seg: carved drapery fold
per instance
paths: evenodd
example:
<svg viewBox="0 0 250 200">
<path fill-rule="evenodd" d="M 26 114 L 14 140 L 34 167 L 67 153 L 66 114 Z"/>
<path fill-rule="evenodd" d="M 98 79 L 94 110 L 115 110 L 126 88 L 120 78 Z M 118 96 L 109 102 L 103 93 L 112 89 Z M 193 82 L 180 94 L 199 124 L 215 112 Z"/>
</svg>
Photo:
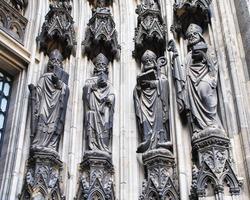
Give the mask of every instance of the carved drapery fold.
<svg viewBox="0 0 250 200">
<path fill-rule="evenodd" d="M 161 14 L 160 5 L 157 0 L 142 0 L 141 4 L 137 6 L 136 12 L 138 15 L 138 19 L 137 26 L 135 29 L 135 35 L 134 39 L 135 45 L 135 49 L 133 52 L 133 56 L 138 59 L 140 59 L 142 55 L 147 49 L 151 50 L 155 52 L 157 56 L 163 56 L 166 49 L 166 26 L 164 22 Z"/>
<path fill-rule="evenodd" d="M 42 51 L 47 55 L 49 55 L 51 51 L 55 49 L 59 49 L 61 52 L 64 58 L 68 57 L 72 54 L 74 54 L 74 47 L 76 44 L 74 25 L 74 23 L 73 19 L 71 15 L 71 10 L 72 8 L 70 4 L 70 1 L 58 1 L 56 0 L 51 2 L 49 11 L 45 17 L 45 21 L 43 24 L 41 32 L 37 39 L 39 46 L 40 51 Z"/>
<path fill-rule="evenodd" d="M 94 13 L 89 21 L 86 33 L 85 39 L 82 43 L 83 47 L 83 53 L 85 53 L 89 59 L 93 59 L 95 57 L 100 53 L 102 53 L 112 62 L 115 58 L 119 60 L 119 56 L 120 46 L 118 43 L 117 37 L 117 33 L 115 27 L 115 23 L 113 19 L 109 8 L 107 7 L 110 3 L 110 1 L 104 1 L 98 0 L 100 1 L 90 1 L 94 3 L 95 3 L 95 7 L 92 12 Z"/>
<path fill-rule="evenodd" d="M 6 1 L 2 0 L 0 0 L 0 29 L 6 32 L 7 33 L 16 40 L 22 44 L 24 40 L 25 32 L 28 21 L 26 18 L 13 7 L 9 5 Z"/>
</svg>

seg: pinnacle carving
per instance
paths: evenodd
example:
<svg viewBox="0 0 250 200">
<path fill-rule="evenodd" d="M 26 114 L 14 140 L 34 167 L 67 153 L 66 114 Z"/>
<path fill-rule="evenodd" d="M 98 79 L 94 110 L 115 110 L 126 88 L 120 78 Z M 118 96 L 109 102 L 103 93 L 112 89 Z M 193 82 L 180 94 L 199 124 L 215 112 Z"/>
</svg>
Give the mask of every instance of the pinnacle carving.
<svg viewBox="0 0 250 200">
<path fill-rule="evenodd" d="M 135 35 L 134 39 L 135 45 L 135 49 L 133 52 L 133 56 L 138 59 L 141 58 L 142 55 L 146 49 L 147 49 L 151 50 L 155 52 L 157 56 L 163 56 L 166 49 L 166 27 L 163 20 L 161 13 L 160 6 L 157 0 L 142 0 L 142 4 L 137 6 L 136 12 L 138 15 L 138 21 L 137 26 L 135 30 Z"/>
<path fill-rule="evenodd" d="M 112 17 L 110 10 L 107 6 L 107 1 L 92 1 L 90 2 L 95 2 L 97 7 L 93 9 L 93 13 L 92 17 L 89 21 L 87 29 L 86 34 L 85 40 L 82 43 L 83 47 L 83 51 L 87 56 L 89 59 L 93 59 L 95 57 L 100 53 L 102 53 L 112 62 L 115 58 L 119 60 L 119 56 L 120 46 L 118 43 L 117 37 L 117 33 L 115 27 L 115 23 Z"/>
<path fill-rule="evenodd" d="M 74 49 L 74 45 L 76 45 L 75 33 L 74 26 L 74 22 L 72 17 L 70 13 L 72 8 L 69 1 L 57 1 L 57 0 L 51 2 L 49 11 L 45 17 L 45 21 L 42 27 L 42 30 L 40 34 L 37 38 L 37 40 L 40 45 L 40 51 L 42 51 L 46 54 L 49 55 L 52 50 L 56 48 L 60 50 L 64 58 L 68 57 L 73 53 Z"/>
</svg>

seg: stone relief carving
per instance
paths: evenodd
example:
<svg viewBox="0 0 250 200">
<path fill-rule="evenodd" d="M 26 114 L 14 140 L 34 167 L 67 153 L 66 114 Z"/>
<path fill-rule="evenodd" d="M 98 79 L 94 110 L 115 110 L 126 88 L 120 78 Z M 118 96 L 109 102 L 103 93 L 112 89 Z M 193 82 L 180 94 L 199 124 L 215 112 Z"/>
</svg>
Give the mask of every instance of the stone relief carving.
<svg viewBox="0 0 250 200">
<path fill-rule="evenodd" d="M 92 17 L 89 21 L 85 39 L 82 43 L 83 47 L 83 52 L 87 55 L 89 59 L 93 59 L 95 57 L 100 53 L 103 53 L 112 62 L 114 58 L 118 59 L 119 58 L 119 54 L 120 46 L 118 43 L 117 37 L 117 33 L 115 27 L 115 23 L 113 19 L 109 8 L 104 6 L 106 6 L 106 1 L 99 1 L 101 0 L 97 1 L 97 7 L 92 11 L 93 13 Z"/>
<path fill-rule="evenodd" d="M 4 0 L 0 0 L 0 29 L 4 31 L 20 43 L 23 43 L 25 32 L 28 21 L 21 13 L 17 12 L 15 8 L 14 8 Z"/>
<path fill-rule="evenodd" d="M 81 176 L 79 184 L 80 186 L 77 193 L 76 200 L 91 200 L 95 198 L 99 200 L 115 200 L 115 197 L 113 181 L 112 175 L 114 174 L 114 169 L 113 167 L 111 155 L 107 154 L 106 152 L 96 151 L 87 151 L 83 157 L 83 160 L 81 164 Z"/>
<path fill-rule="evenodd" d="M 29 89 L 31 94 L 31 110 L 32 114 L 31 125 L 31 135 L 32 141 L 31 146 L 31 150 L 40 152 L 41 151 L 51 154 L 57 155 L 57 150 L 61 135 L 63 134 L 65 116 L 67 103 L 69 94 L 69 90 L 67 85 L 68 81 L 68 75 L 65 71 L 64 73 L 62 63 L 63 58 L 61 54 L 58 50 L 53 50 L 50 55 L 47 70 L 41 77 L 38 82 L 36 87 L 32 84 L 29 85 Z"/>
<path fill-rule="evenodd" d="M 94 71 L 94 76 L 86 81 L 86 83 L 83 89 L 83 96 L 85 115 L 85 125 L 89 150 L 96 150 L 103 151 L 111 153 L 112 127 L 113 129 L 113 118 L 115 101 L 115 97 L 111 83 L 108 80 L 108 65 L 109 61 L 103 54 L 99 54 L 93 61 L 95 66 Z"/>
<path fill-rule="evenodd" d="M 133 56 L 138 59 L 140 59 L 145 50 L 149 49 L 155 52 L 157 56 L 163 56 L 166 49 L 166 41 L 165 37 L 166 31 L 166 27 L 163 21 L 163 19 L 161 15 L 160 6 L 158 2 L 158 0 L 142 0 L 142 4 L 137 6 L 136 12 L 138 15 L 138 22 L 137 26 L 135 30 L 135 35 L 134 39 L 135 43 L 135 49 L 133 53 Z"/>
<path fill-rule="evenodd" d="M 174 158 L 171 152 L 165 150 L 161 150 L 157 149 L 159 150 L 154 150 L 145 154 L 144 153 L 142 158 L 147 170 L 147 180 L 144 180 L 141 195 L 139 196 L 139 200 L 147 200 L 152 199 L 157 200 L 164 199 L 179 200 L 179 194 L 177 188 L 176 179 L 177 179 L 175 171 L 175 163 Z"/>
<path fill-rule="evenodd" d="M 161 68 L 166 64 L 166 59 L 163 57 L 157 59 L 155 53 L 149 50 L 146 50 L 141 59 L 142 63 L 142 72 L 137 78 L 137 84 L 134 90 L 134 101 L 137 120 L 138 128 L 143 142 L 139 146 L 137 150 L 138 153 L 143 153 L 149 150 L 161 148 L 169 149 L 171 145 L 170 141 L 169 124 L 169 100 L 168 102 L 169 88 L 168 81 L 166 75 L 162 72 Z"/>
<path fill-rule="evenodd" d="M 55 49 L 59 49 L 62 53 L 63 57 L 65 58 L 69 57 L 73 52 L 74 54 L 74 45 L 76 45 L 75 32 L 74 27 L 74 23 L 73 18 L 72 18 L 70 13 L 72 8 L 70 4 L 70 1 L 52 1 L 50 5 L 50 9 L 46 16 L 45 17 L 45 21 L 42 27 L 42 30 L 40 34 L 37 38 L 38 43 L 40 46 L 40 51 L 42 51 L 46 54 L 49 55 L 51 51 Z"/>
<path fill-rule="evenodd" d="M 88 0 L 90 4 L 94 6 L 95 8 L 100 7 L 107 7 L 111 5 L 112 5 L 113 1 L 114 0 Z"/>
<path fill-rule="evenodd" d="M 24 11 L 28 4 L 28 0 L 9 0 L 10 4 L 16 9 L 23 14 L 24 14 Z M 8 0 L 7 1 L 8 3 Z"/>
<path fill-rule="evenodd" d="M 202 28 L 195 24 L 191 24 L 188 28 L 186 35 L 188 42 L 188 53 L 185 59 L 185 66 L 180 65 L 178 58 L 178 54 L 172 40 L 169 44 L 169 50 L 174 52 L 173 55 L 173 67 L 174 65 L 173 75 L 175 80 L 177 93 L 177 99 L 179 111 L 185 111 L 191 113 L 191 123 L 194 136 L 204 130 L 208 128 L 214 128 L 223 129 L 219 118 L 217 112 L 217 92 L 218 70 L 218 66 L 217 61 L 213 52 L 209 50 L 207 45 L 202 35 Z"/>
<path fill-rule="evenodd" d="M 60 189 L 60 171 L 62 168 L 62 163 L 57 157 L 41 152 L 35 152 L 37 153 L 32 152 L 28 161 L 28 168 L 26 173 L 25 182 L 22 193 L 20 194 L 18 199 L 23 200 L 43 200 L 50 199 L 61 200 L 65 200 L 65 198 L 62 194 L 62 192 Z"/>
<path fill-rule="evenodd" d="M 174 33 L 176 33 L 180 36 L 185 36 L 186 31 L 189 25 L 189 24 L 193 23 L 197 24 L 203 28 L 204 29 L 208 28 L 207 27 L 208 23 L 210 23 L 210 9 L 209 7 L 212 1 L 213 0 L 177 0 L 179 1 L 175 1 L 173 8 L 174 12 L 174 23 L 171 29 Z"/>
</svg>

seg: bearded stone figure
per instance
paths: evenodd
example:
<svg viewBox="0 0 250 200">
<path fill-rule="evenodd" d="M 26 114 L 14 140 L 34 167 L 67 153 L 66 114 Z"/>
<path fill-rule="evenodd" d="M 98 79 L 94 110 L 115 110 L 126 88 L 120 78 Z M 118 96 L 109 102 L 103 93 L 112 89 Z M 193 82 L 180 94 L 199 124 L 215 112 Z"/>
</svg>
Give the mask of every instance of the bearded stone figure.
<svg viewBox="0 0 250 200">
<path fill-rule="evenodd" d="M 31 136 L 32 140 L 31 149 L 36 152 L 44 152 L 51 153 L 57 155 L 57 151 L 59 142 L 64 129 L 64 123 L 67 103 L 68 99 L 69 91 L 67 84 L 68 80 L 68 74 L 62 70 L 62 64 L 63 58 L 59 50 L 55 50 L 50 53 L 46 72 L 41 76 L 36 87 L 32 84 L 29 85 L 29 89 L 31 94 L 31 110 L 32 114 L 31 125 Z"/>
<path fill-rule="evenodd" d="M 186 35 L 188 42 L 188 53 L 186 57 L 184 66 L 180 65 L 178 59 L 177 61 L 178 53 L 173 45 L 173 41 L 170 42 L 169 49 L 174 52 L 173 57 L 173 62 L 174 66 L 173 75 L 175 79 L 177 94 L 177 100 L 180 112 L 181 111 L 191 112 L 191 123 L 193 131 L 194 136 L 195 136 L 202 131 L 204 132 L 209 129 L 218 130 L 223 130 L 220 119 L 217 114 L 217 104 L 218 100 L 217 95 L 218 67 L 217 61 L 213 53 L 214 52 L 209 51 L 208 47 L 202 35 L 202 28 L 195 24 L 191 24 L 187 30 Z"/>
<path fill-rule="evenodd" d="M 169 99 L 168 101 L 169 90 L 168 81 L 166 75 L 161 72 L 161 67 L 166 64 L 166 59 L 162 57 L 157 60 L 155 53 L 149 50 L 146 50 L 141 59 L 142 65 L 141 74 L 137 78 L 137 84 L 134 90 L 134 102 L 139 132 L 142 138 L 142 142 L 139 146 L 137 150 L 138 153 L 143 153 L 149 150 L 161 148 L 167 149 L 170 147 L 169 124 L 168 122 L 169 118 Z"/>
<path fill-rule="evenodd" d="M 96 151 L 100 151 L 108 153 L 111 153 L 112 130 L 113 126 L 113 119 L 115 100 L 115 96 L 113 92 L 113 88 L 111 84 L 108 80 L 108 65 L 109 61 L 104 55 L 100 53 L 93 61 L 95 66 L 94 71 L 94 76 L 88 79 L 83 89 L 83 98 L 85 114 L 85 121 L 84 119 L 85 131 L 87 136 L 88 146 L 89 150 Z"/>
</svg>

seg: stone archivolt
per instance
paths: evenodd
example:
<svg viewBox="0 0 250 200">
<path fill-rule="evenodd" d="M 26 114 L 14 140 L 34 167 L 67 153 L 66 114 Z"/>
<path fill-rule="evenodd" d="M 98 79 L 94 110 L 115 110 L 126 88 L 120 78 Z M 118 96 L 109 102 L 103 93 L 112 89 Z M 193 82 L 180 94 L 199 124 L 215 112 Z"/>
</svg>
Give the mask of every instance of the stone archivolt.
<svg viewBox="0 0 250 200">
<path fill-rule="evenodd" d="M 69 57 L 73 52 L 74 54 L 74 45 L 76 45 L 75 33 L 74 26 L 73 27 L 74 23 L 72 16 L 71 18 L 71 7 L 70 2 L 66 1 L 52 1 L 50 5 L 50 9 L 49 11 L 45 17 L 45 21 L 42 27 L 42 30 L 40 34 L 37 38 L 37 40 L 40 46 L 40 51 L 42 51 L 47 55 L 49 55 L 52 50 L 53 52 L 53 49 L 59 49 L 62 53 L 63 57 L 65 58 Z"/>
</svg>

